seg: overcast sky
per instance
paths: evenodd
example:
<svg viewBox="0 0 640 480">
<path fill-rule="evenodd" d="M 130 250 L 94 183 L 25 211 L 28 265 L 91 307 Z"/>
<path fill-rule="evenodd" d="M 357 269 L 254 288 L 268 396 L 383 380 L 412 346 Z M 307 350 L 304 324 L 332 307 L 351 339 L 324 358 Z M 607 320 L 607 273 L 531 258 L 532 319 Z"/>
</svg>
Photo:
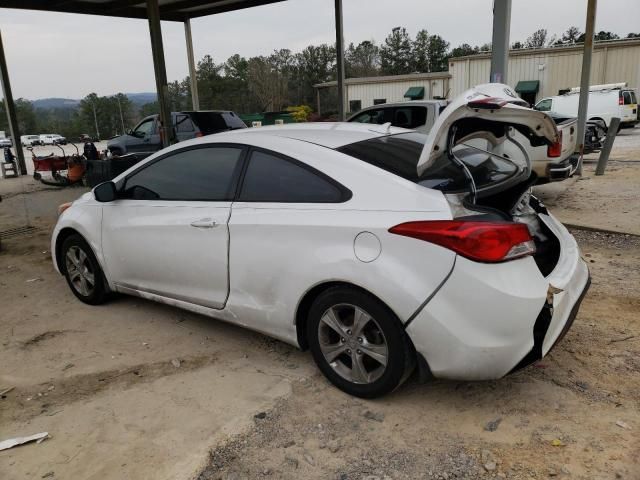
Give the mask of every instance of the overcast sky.
<svg viewBox="0 0 640 480">
<path fill-rule="evenodd" d="M 123 92 L 155 91 L 149 35 L 146 21 L 93 16 L 0 9 L 0 24 L 15 97 L 34 99 L 48 97 L 80 98 L 93 91 L 101 95 Z M 289 0 L 280 3 L 192 20 L 192 28 L 196 60 L 209 53 L 218 64 L 236 52 L 245 56 L 265 55 L 278 48 L 288 48 L 295 52 L 308 45 L 335 41 L 333 10 L 333 0 Z M 491 42 L 492 0 L 344 0 L 344 34 L 346 43 L 372 39 L 380 44 L 394 26 L 405 26 L 413 37 L 418 30 L 425 28 L 432 34 L 439 34 L 454 46 L 464 43 L 478 45 Z M 573 24 L 584 31 L 586 0 L 513 0 L 511 41 L 522 40 L 538 28 L 546 28 L 550 34 L 560 34 Z M 640 30 L 640 0 L 601 0 L 598 6 L 596 30 L 612 31 L 621 35 Z M 170 80 L 183 79 L 188 73 L 183 24 L 162 22 L 168 76 Z"/>
</svg>

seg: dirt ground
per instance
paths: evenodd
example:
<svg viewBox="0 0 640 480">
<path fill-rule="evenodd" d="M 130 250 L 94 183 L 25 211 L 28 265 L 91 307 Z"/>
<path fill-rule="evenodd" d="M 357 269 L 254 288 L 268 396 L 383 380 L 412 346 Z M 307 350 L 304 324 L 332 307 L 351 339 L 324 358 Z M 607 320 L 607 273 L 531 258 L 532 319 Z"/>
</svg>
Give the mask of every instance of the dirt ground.
<svg viewBox="0 0 640 480">
<path fill-rule="evenodd" d="M 57 204 L 77 197 L 84 189 L 48 190 L 21 178 L 22 185 L 0 180 L 0 232 L 24 225 L 27 220 L 38 229 L 27 235 L 3 238 L 0 254 L 0 390 L 16 387 L 0 397 L 0 440 L 47 431 L 50 439 L 0 452 L 0 479 L 135 479 L 252 479 L 256 478 L 403 479 L 505 478 L 522 479 L 640 479 L 640 236 L 574 230 L 594 281 L 571 331 L 542 362 L 496 382 L 436 382 L 420 385 L 412 378 L 396 392 L 380 400 L 366 401 L 350 397 L 331 387 L 315 369 L 311 357 L 277 341 L 211 319 L 136 298 L 120 297 L 99 308 L 79 303 L 51 267 L 48 242 Z M 622 162 L 612 163 L 605 177 L 593 177 L 589 163 L 582 178 L 535 189 L 560 218 L 578 217 L 590 195 L 598 197 L 605 218 L 622 231 L 635 223 L 619 206 L 638 213 L 640 200 L 623 192 L 640 171 L 640 149 L 640 130 L 620 144 Z"/>
</svg>

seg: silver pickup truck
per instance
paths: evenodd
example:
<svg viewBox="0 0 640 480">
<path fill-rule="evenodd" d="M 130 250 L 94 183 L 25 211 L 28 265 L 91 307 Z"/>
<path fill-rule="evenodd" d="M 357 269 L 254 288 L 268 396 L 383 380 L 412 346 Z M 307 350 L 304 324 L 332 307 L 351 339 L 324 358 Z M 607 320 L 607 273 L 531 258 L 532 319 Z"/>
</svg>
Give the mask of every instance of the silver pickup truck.
<svg viewBox="0 0 640 480">
<path fill-rule="evenodd" d="M 577 119 L 564 117 L 556 123 L 560 136 L 559 143 L 551 145 L 541 144 L 536 146 L 526 142 L 520 142 L 527 147 L 527 153 L 531 161 L 532 169 L 538 177 L 538 183 L 544 183 L 563 180 L 573 175 L 577 166 L 578 155 L 574 155 L 577 137 Z M 352 122 L 379 124 L 390 123 L 394 126 L 413 129 L 422 133 L 428 134 L 441 113 L 446 107 L 448 102 L 444 100 L 416 100 L 403 102 L 380 104 L 363 109 L 352 115 L 347 121 Z M 515 101 L 526 103 L 522 99 L 514 98 Z M 521 135 L 518 131 L 513 135 Z"/>
</svg>

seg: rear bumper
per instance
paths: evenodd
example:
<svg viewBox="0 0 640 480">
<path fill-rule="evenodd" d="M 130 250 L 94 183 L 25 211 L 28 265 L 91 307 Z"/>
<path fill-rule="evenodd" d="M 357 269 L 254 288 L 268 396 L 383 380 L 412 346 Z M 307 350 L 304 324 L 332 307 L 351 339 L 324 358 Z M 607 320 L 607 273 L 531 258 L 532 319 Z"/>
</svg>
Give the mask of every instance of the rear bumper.
<svg viewBox="0 0 640 480">
<path fill-rule="evenodd" d="M 579 160 L 579 157 L 576 153 L 566 159 L 556 164 L 549 164 L 547 167 L 546 175 L 549 181 L 559 181 L 564 180 L 572 176 L 575 172 L 577 168 Z"/>
<path fill-rule="evenodd" d="M 640 120 L 636 119 L 637 120 L 625 121 L 620 123 L 620 128 L 631 128 L 635 127 L 639 122 L 640 124 Z"/>
<path fill-rule="evenodd" d="M 434 377 L 464 380 L 482 380 L 499 378 L 546 355 L 568 330 L 576 315 L 589 283 L 588 269 L 571 234 L 551 215 L 540 215 L 541 219 L 558 237 L 561 247 L 560 259 L 549 277 L 543 277 L 533 259 L 529 257 L 500 264 L 479 264 L 458 256 L 451 276 L 438 292 L 411 322 L 406 329 L 418 353 L 423 356 Z"/>
</svg>

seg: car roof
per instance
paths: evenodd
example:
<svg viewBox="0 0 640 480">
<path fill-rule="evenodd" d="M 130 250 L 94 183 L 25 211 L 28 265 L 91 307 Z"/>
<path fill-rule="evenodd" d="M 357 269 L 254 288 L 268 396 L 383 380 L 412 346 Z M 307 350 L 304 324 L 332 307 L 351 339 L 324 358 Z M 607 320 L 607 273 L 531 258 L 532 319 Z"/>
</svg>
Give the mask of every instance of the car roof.
<svg viewBox="0 0 640 480">
<path fill-rule="evenodd" d="M 403 128 L 380 125 L 339 122 L 312 122 L 310 123 L 288 124 L 243 129 L 213 134 L 217 140 L 223 137 L 231 138 L 240 135 L 250 136 L 255 135 L 279 137 L 297 140 L 315 144 L 333 149 L 357 142 L 393 134 L 412 132 Z"/>
</svg>

